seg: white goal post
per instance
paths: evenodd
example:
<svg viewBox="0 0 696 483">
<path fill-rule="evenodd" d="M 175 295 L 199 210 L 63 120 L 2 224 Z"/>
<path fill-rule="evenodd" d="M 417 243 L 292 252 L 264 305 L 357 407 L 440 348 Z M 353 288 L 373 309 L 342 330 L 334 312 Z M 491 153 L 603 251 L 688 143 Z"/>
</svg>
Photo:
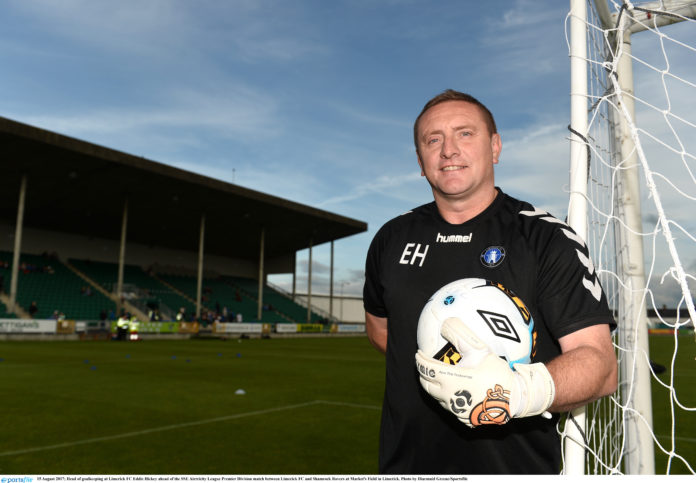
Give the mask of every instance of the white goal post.
<svg viewBox="0 0 696 483">
<path fill-rule="evenodd" d="M 620 369 L 618 393 L 570 414 L 559 429 L 564 443 L 564 474 L 655 474 L 655 447 L 667 457 L 667 473 L 675 459 L 692 474 L 696 465 L 695 454 L 680 454 L 675 433 L 675 410 L 696 411 L 681 402 L 674 386 L 675 356 L 668 368 L 672 377 L 667 384 L 657 377 L 652 368 L 648 342 L 649 312 L 656 314 L 652 320 L 673 333 L 676 357 L 680 330 L 693 326 L 696 316 L 691 290 L 696 272 L 696 62 L 696 1 L 668 0 L 641 3 L 611 0 L 571 0 L 566 24 L 571 66 L 570 174 L 568 223 L 588 242 L 592 260 L 619 326 L 614 337 Z M 653 429 L 652 388 L 660 384 L 670 390 L 671 428 Z M 675 321 L 664 317 L 666 307 L 677 309 Z M 667 25 L 683 24 L 679 33 Z M 634 82 L 634 69 L 641 73 Z"/>
</svg>

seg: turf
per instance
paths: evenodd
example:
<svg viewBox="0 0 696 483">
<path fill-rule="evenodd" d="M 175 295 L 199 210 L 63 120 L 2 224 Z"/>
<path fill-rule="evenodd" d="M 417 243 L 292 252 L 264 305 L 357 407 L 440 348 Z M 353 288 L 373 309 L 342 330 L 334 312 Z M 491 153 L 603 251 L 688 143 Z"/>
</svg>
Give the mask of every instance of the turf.
<svg viewBox="0 0 696 483">
<path fill-rule="evenodd" d="M 9 342 L 0 343 L 0 395 L 3 411 L 0 433 L 0 474 L 332 474 L 368 474 L 377 472 L 378 429 L 384 380 L 384 360 L 364 338 L 313 339 L 144 341 L 133 343 L 103 342 Z"/>
<path fill-rule="evenodd" d="M 142 341 L 131 343 L 107 342 L 0 342 L 0 394 L 2 417 L 0 424 L 0 474 L 376 474 L 380 407 L 384 384 L 384 360 L 362 336 L 357 338 Z M 681 336 L 673 384 L 683 406 L 696 407 L 696 384 L 694 368 L 696 345 L 692 336 Z M 676 408 L 675 451 L 696 467 L 696 412 Z M 671 413 L 668 389 L 653 383 L 653 417 L 659 442 L 671 450 Z M 651 339 L 651 358 L 669 368 L 660 378 L 669 383 L 674 337 L 654 335 Z M 668 457 L 656 447 L 656 473 L 667 473 Z M 673 457 L 669 473 L 688 473 L 685 464 Z"/>
<path fill-rule="evenodd" d="M 652 360 L 666 367 L 666 371 L 658 376 L 663 384 L 653 381 L 652 386 L 653 428 L 659 444 L 654 446 L 656 474 L 688 474 L 696 470 L 696 344 L 693 333 L 689 335 L 681 335 L 676 339 L 670 335 L 655 335 L 650 337 L 650 351 Z M 692 469 L 691 471 L 674 453 L 687 460 Z M 674 372 L 670 371 L 674 356 Z M 672 438 L 672 424 L 674 424 L 674 438 Z M 673 393 L 677 402 L 671 402 Z M 678 348 L 675 355 L 675 343 Z"/>
</svg>

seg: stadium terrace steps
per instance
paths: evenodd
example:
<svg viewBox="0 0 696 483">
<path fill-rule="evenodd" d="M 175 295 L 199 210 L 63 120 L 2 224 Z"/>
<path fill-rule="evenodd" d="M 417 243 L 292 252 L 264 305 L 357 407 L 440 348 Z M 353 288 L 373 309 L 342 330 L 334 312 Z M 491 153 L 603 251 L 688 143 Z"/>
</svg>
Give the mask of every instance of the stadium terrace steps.
<svg viewBox="0 0 696 483">
<path fill-rule="evenodd" d="M 296 323 L 307 323 L 307 308 L 295 302 L 289 297 L 266 284 L 263 289 L 263 297 L 264 305 L 268 306 L 273 311 L 281 314 L 290 321 Z M 258 282 L 252 279 L 240 277 L 229 277 L 221 277 L 225 282 L 234 286 L 258 300 Z M 321 317 L 312 310 L 310 322 L 314 323 L 319 323 Z"/>
<path fill-rule="evenodd" d="M 147 272 L 139 266 L 126 264 L 124 268 L 124 292 L 133 293 L 133 297 L 144 299 L 147 306 L 167 308 L 171 311 L 172 320 L 180 307 L 184 307 L 188 313 L 195 313 L 195 303 L 175 288 L 158 278 L 155 274 Z M 112 291 L 117 282 L 118 274 L 118 264 L 109 262 L 101 262 L 71 259 L 70 263 L 93 279 L 108 291 Z"/>
<path fill-rule="evenodd" d="M 75 259 L 68 259 L 65 264 L 55 257 L 22 254 L 20 261 L 25 270 L 20 271 L 17 302 L 22 309 L 27 310 L 33 301 L 37 301 L 38 309 L 35 318 L 50 318 L 55 310 L 63 312 L 67 318 L 98 320 L 101 310 L 111 311 L 117 309 L 111 293 L 118 277 L 118 264 L 114 263 Z M 184 307 L 187 314 L 195 314 L 196 304 L 197 282 L 195 276 L 175 275 L 149 272 L 137 265 L 124 265 L 124 285 L 125 291 L 153 306 L 165 306 L 171 310 L 173 319 L 180 307 Z M 242 314 L 242 321 L 253 321 L 257 319 L 258 305 L 258 281 L 250 278 L 227 276 L 204 278 L 202 306 L 211 313 L 227 309 L 228 320 L 233 320 L 232 315 Z M 284 294 L 264 284 L 263 292 L 264 310 L 263 321 L 305 323 L 307 319 L 307 309 Z M 10 265 L 13 253 L 0 251 L 0 272 L 7 288 L 11 277 Z M 318 323 L 322 317 L 312 311 L 311 322 Z M 137 310 L 126 297 L 127 308 L 133 312 Z M 88 287 L 90 296 L 83 294 Z"/>
<path fill-rule="evenodd" d="M 222 276 L 219 281 L 226 286 L 231 287 L 235 292 L 236 296 L 243 299 L 247 298 L 253 301 L 253 312 L 255 319 L 258 314 L 258 301 L 259 293 L 257 280 L 241 277 Z M 264 311 L 273 313 L 277 317 L 282 317 L 281 322 L 297 322 L 290 315 L 269 305 L 266 296 L 267 285 L 263 287 L 264 293 L 263 292 Z"/>
<path fill-rule="evenodd" d="M 241 313 L 243 321 L 256 320 L 258 313 L 258 281 L 250 278 L 227 276 L 212 278 L 204 278 L 202 290 L 202 304 L 208 311 L 222 313 L 226 307 L 229 320 L 234 315 Z M 305 323 L 307 318 L 307 309 L 291 300 L 286 296 L 273 289 L 269 285 L 264 285 L 263 299 L 265 308 L 262 317 L 264 321 L 273 322 L 282 322 Z M 183 275 L 170 275 L 158 274 L 160 278 L 193 299 L 195 299 L 197 291 L 197 281 L 195 277 Z M 312 311 L 312 323 L 318 323 L 322 317 Z"/>
<path fill-rule="evenodd" d="M 150 276 L 164 287 L 167 289 L 163 292 L 154 292 L 157 296 L 161 300 L 177 314 L 181 308 L 185 308 L 185 314 L 196 314 L 196 308 L 195 295 L 191 297 L 164 278 L 161 274 L 152 273 Z"/>
<path fill-rule="evenodd" d="M 202 305 L 209 311 L 223 313 L 224 309 L 227 308 L 227 318 L 231 320 L 233 314 L 242 314 L 242 321 L 256 320 L 257 310 L 257 304 L 256 300 L 216 278 L 204 278 L 202 290 Z M 197 281 L 195 277 L 180 275 L 167 275 L 161 274 L 160 276 L 163 280 L 192 298 L 195 299 L 197 292 Z"/>
<path fill-rule="evenodd" d="M 5 293 L 0 293 L 0 319 L 6 319 L 17 318 L 16 314 L 12 312 L 9 312 L 7 307 L 9 303 L 9 298 Z M 24 312 L 19 306 L 18 308 L 21 316 Z M 29 314 L 23 314 L 27 316 Z"/>
<path fill-rule="evenodd" d="M 71 261 L 64 262 L 65 266 L 87 282 L 92 287 L 102 293 L 106 297 L 118 304 L 118 296 L 115 294 L 110 292 L 87 275 L 72 264 Z M 140 320 L 147 320 L 148 318 L 146 314 L 128 301 L 129 300 L 123 300 L 123 308 L 127 311 L 134 315 Z"/>
<path fill-rule="evenodd" d="M 99 320 L 101 311 L 109 311 L 116 307 L 114 302 L 98 291 L 93 289 L 87 290 L 88 284 L 54 256 L 41 255 L 21 254 L 18 276 L 17 297 L 16 301 L 22 309 L 31 313 L 30 309 L 32 302 L 36 302 L 37 308 L 32 317 L 39 319 L 47 319 L 53 317 L 56 312 L 70 319 L 93 320 Z M 4 280 L 10 281 L 11 271 L 9 267 L 2 267 Z M 8 252 L 0 252 L 0 260 L 12 260 L 12 254 Z"/>
</svg>

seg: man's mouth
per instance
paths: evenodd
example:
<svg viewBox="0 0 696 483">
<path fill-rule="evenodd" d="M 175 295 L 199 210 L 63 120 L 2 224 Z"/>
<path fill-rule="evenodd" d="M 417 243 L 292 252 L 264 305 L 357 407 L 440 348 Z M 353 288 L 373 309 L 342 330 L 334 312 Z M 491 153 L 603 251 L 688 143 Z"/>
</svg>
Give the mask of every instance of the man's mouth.
<svg viewBox="0 0 696 483">
<path fill-rule="evenodd" d="M 447 166 L 441 169 L 444 171 L 451 171 L 463 169 L 466 167 L 464 166 Z"/>
</svg>

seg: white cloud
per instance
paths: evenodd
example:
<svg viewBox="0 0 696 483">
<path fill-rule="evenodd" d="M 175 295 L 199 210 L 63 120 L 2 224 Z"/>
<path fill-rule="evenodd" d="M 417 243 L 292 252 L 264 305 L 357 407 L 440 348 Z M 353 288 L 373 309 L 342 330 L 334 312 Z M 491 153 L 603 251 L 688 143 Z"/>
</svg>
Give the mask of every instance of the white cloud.
<svg viewBox="0 0 696 483">
<path fill-rule="evenodd" d="M 394 197 L 398 199 L 403 199 L 401 195 L 405 186 L 421 180 L 419 172 L 413 169 L 414 172 L 397 175 L 384 176 L 353 187 L 351 191 L 336 196 L 323 201 L 318 205 L 323 206 L 328 206 L 343 203 L 376 194 L 388 197 Z"/>
<path fill-rule="evenodd" d="M 283 129 L 276 118 L 277 107 L 273 99 L 243 86 L 226 84 L 199 90 L 184 88 L 175 88 L 163 93 L 161 98 L 147 106 L 121 108 L 110 106 L 75 106 L 67 113 L 36 114 L 32 112 L 18 112 L 9 115 L 24 122 L 80 138 L 105 140 L 110 138 L 119 139 L 118 144 L 123 145 L 123 139 L 129 139 L 128 145 L 139 144 L 144 146 L 153 142 L 150 138 L 154 132 L 169 133 L 171 143 L 178 143 L 182 130 L 188 131 L 200 129 L 224 138 L 242 139 L 252 133 L 263 131 L 265 136 L 276 136 Z"/>
<path fill-rule="evenodd" d="M 177 6 L 174 2 L 155 0 L 143 3 L 130 1 L 112 2 L 94 2 L 86 0 L 68 0 L 57 3 L 49 0 L 34 0 L 30 2 L 18 1 L 12 3 L 14 9 L 22 13 L 28 22 L 48 36 L 56 36 L 63 40 L 68 40 L 99 50 L 105 49 L 112 52 L 136 52 L 140 55 L 150 55 L 154 47 L 161 53 L 166 53 L 167 40 L 172 38 L 172 32 L 186 33 L 188 24 L 186 12 Z M 48 44 L 46 49 L 52 49 L 54 45 Z"/>
<path fill-rule="evenodd" d="M 512 3 L 514 5 L 503 10 L 502 15 L 501 30 L 508 31 L 514 28 L 520 28 L 524 30 L 541 26 L 545 26 L 558 21 L 557 11 L 553 10 L 549 6 L 533 0 L 518 0 Z"/>
<path fill-rule="evenodd" d="M 327 53 L 326 45 L 312 39 L 313 25 L 302 21 L 297 9 L 276 4 L 241 0 L 230 2 L 199 2 L 193 3 L 177 0 L 153 0 L 146 2 L 127 0 L 116 2 L 95 2 L 87 0 L 68 0 L 57 3 L 47 0 L 33 0 L 29 2 L 13 2 L 14 9 L 23 13 L 44 32 L 95 50 L 125 53 L 141 59 L 155 59 L 159 57 L 170 59 L 189 57 L 202 47 L 223 52 L 230 58 L 246 61 L 280 60 L 285 62 L 314 55 Z"/>
<path fill-rule="evenodd" d="M 315 274 L 325 275 L 330 273 L 330 265 L 321 262 L 313 258 L 312 263 L 312 270 L 313 278 Z M 309 267 L 309 259 L 302 258 L 297 263 L 296 270 L 298 274 L 307 274 Z"/>
<path fill-rule="evenodd" d="M 516 83 L 535 79 L 539 82 L 550 82 L 549 75 L 553 73 L 567 73 L 568 63 L 560 63 L 558 55 L 562 51 L 559 46 L 564 50 L 562 20 L 567 10 L 567 5 L 550 5 L 549 3 L 530 0 L 519 0 L 503 9 L 500 16 L 487 19 L 487 29 L 484 34 L 484 41 L 487 47 L 492 48 L 494 53 L 489 54 L 494 65 L 503 72 L 514 73 Z M 557 32 L 559 38 L 554 42 L 549 42 L 549 30 Z"/>
<path fill-rule="evenodd" d="M 496 182 L 505 191 L 512 195 L 534 204 L 538 208 L 549 211 L 557 217 L 561 218 L 565 217 L 568 199 L 569 166 L 568 162 L 569 150 L 568 131 L 563 124 L 541 124 L 527 129 L 502 133 L 503 147 L 499 165 L 496 169 Z"/>
<path fill-rule="evenodd" d="M 374 110 L 369 111 L 359 108 L 354 105 L 333 101 L 329 104 L 343 117 L 348 117 L 355 121 L 380 126 L 394 127 L 406 130 L 412 129 L 413 124 L 411 120 L 407 121 L 401 118 L 397 118 L 383 114 Z"/>
</svg>

